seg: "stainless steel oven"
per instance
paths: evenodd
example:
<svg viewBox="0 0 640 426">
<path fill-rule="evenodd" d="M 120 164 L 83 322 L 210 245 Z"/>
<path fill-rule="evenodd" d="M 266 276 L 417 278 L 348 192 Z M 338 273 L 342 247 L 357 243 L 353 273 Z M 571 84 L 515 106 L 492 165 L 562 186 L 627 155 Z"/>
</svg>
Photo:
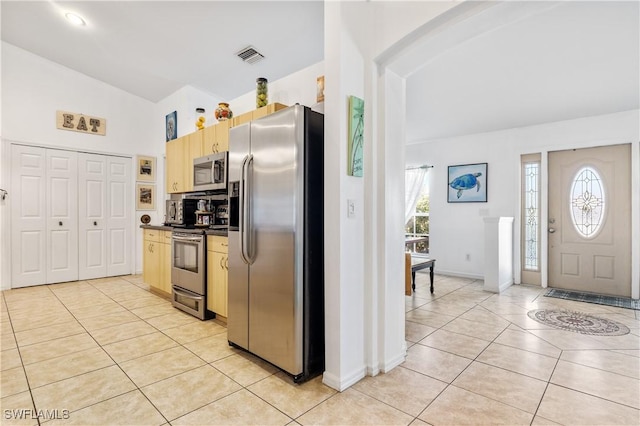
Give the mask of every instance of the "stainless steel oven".
<svg viewBox="0 0 640 426">
<path fill-rule="evenodd" d="M 206 316 L 206 277 L 205 242 L 203 233 L 174 232 L 172 234 L 172 268 L 171 272 L 172 292 L 172 302 L 173 306 L 204 320 Z"/>
</svg>

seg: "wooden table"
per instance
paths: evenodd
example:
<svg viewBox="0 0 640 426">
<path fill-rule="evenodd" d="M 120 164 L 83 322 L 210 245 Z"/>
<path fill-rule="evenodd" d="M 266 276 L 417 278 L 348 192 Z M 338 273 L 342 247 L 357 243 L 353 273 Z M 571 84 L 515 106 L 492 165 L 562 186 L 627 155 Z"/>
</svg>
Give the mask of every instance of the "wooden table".
<svg viewBox="0 0 640 426">
<path fill-rule="evenodd" d="M 430 268 L 430 291 L 433 295 L 434 291 L 434 284 L 433 286 L 434 278 L 434 269 L 435 259 L 430 258 L 425 256 L 415 255 L 417 254 L 411 254 L 411 268 L 412 286 L 412 290 L 415 291 L 415 272 L 419 270 L 424 269 L 428 267 Z"/>
</svg>

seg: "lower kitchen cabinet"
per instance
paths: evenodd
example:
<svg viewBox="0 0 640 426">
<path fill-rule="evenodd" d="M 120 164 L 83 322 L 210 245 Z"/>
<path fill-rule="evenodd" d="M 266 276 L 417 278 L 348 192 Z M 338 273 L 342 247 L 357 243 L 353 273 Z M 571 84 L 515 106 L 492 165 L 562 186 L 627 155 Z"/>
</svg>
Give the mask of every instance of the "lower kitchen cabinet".
<svg viewBox="0 0 640 426">
<path fill-rule="evenodd" d="M 228 237 L 214 236 L 209 235 L 207 238 L 207 309 L 212 312 L 216 313 L 217 317 L 224 317 L 221 319 L 226 320 L 227 314 L 228 290 Z"/>
<path fill-rule="evenodd" d="M 143 229 L 143 278 L 144 282 L 154 289 L 166 294 L 171 294 L 171 232 L 151 229 Z"/>
</svg>

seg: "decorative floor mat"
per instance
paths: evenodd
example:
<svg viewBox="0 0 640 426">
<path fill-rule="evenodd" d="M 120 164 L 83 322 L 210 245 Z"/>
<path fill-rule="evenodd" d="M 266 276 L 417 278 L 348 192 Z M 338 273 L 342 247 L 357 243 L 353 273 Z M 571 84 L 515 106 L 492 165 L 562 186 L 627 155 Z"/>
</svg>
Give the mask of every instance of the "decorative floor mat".
<svg viewBox="0 0 640 426">
<path fill-rule="evenodd" d="M 570 311 L 546 309 L 533 310 L 528 312 L 528 316 L 535 321 L 560 329 L 589 335 L 610 336 L 619 336 L 628 334 L 630 331 L 628 327 L 623 324 L 610 320 L 578 312 Z"/>
<path fill-rule="evenodd" d="M 640 300 L 621 297 L 608 296 L 589 293 L 583 293 L 579 292 L 555 289 L 550 289 L 544 296 L 570 300 L 591 303 L 631 309 L 640 310 Z"/>
</svg>

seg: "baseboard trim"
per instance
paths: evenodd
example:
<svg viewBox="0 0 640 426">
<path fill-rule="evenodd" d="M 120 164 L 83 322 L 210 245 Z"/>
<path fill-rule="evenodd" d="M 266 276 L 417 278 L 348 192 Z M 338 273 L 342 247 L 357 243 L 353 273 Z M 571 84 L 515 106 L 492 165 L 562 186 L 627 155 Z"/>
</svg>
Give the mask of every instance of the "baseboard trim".
<svg viewBox="0 0 640 426">
<path fill-rule="evenodd" d="M 404 343 L 404 350 L 393 358 L 387 362 L 382 366 L 381 370 L 383 373 L 387 373 L 404 362 L 406 358 L 406 343 Z"/>
<path fill-rule="evenodd" d="M 365 377 L 365 367 L 360 368 L 349 375 L 342 378 L 336 376 L 332 374 L 325 371 L 323 375 L 322 383 L 332 388 L 341 392 L 345 390 L 360 380 Z"/>
<path fill-rule="evenodd" d="M 455 271 L 449 271 L 441 270 L 437 269 L 437 265 L 435 269 L 434 267 L 434 273 L 438 275 L 442 275 L 456 277 L 474 279 L 480 280 L 484 280 L 484 275 L 473 274 Z M 436 287 L 437 289 L 437 283 L 433 283 Z M 426 271 L 426 268 L 425 270 L 422 271 Z M 419 273 L 421 272 L 416 272 Z"/>
</svg>

